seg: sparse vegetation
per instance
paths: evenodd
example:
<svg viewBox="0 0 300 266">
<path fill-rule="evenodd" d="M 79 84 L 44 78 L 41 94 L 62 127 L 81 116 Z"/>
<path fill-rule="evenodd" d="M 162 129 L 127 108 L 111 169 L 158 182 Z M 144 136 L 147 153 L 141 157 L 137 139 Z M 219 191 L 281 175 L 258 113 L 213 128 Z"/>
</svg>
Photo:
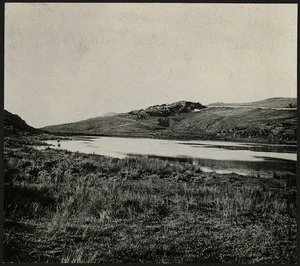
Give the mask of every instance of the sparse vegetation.
<svg viewBox="0 0 300 266">
<path fill-rule="evenodd" d="M 89 154 L 76 153 L 48 148 L 41 151 L 33 149 L 32 145 L 42 143 L 38 138 L 6 138 L 4 164 L 5 173 L 4 232 L 4 258 L 6 262 L 104 263 L 113 262 L 165 263 L 212 262 L 235 263 L 296 263 L 296 200 L 295 173 L 274 172 L 272 178 L 246 177 L 233 174 L 202 173 L 199 167 L 190 163 L 171 161 L 144 157 L 119 159 Z"/>
<path fill-rule="evenodd" d="M 170 122 L 168 118 L 158 118 L 157 121 L 158 121 L 158 125 L 162 127 L 169 127 L 170 126 Z"/>
</svg>

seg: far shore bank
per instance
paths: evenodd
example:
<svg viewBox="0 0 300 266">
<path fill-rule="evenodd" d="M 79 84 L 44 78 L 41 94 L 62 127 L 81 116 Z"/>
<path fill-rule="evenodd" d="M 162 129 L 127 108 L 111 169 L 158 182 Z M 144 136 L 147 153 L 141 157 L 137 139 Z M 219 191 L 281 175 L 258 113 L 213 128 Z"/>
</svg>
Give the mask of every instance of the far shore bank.
<svg viewBox="0 0 300 266">
<path fill-rule="evenodd" d="M 105 137 L 128 138 L 133 138 L 156 139 L 173 140 L 178 141 L 220 141 L 227 142 L 246 143 L 250 144 L 273 145 L 289 145 L 293 146 L 297 145 L 297 141 L 273 141 L 270 139 L 253 139 L 241 138 L 237 139 L 227 138 L 223 138 L 215 137 L 217 138 L 204 137 L 198 138 L 200 137 L 179 136 L 181 137 L 175 136 L 161 136 L 137 135 L 133 134 L 127 135 L 123 135 L 119 134 L 115 135 L 109 134 L 82 133 L 62 132 L 44 132 L 36 136 L 43 136 L 45 133 L 45 136 L 70 137 Z"/>
</svg>

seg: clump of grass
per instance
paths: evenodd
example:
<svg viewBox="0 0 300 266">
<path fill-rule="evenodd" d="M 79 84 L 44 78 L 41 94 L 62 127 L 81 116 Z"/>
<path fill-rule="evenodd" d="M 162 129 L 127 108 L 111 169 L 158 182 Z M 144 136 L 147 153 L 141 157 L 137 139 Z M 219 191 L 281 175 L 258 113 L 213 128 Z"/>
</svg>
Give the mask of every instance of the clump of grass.
<svg viewBox="0 0 300 266">
<path fill-rule="evenodd" d="M 97 250 L 92 256 L 88 255 L 89 253 L 89 251 L 86 246 L 82 245 L 76 245 L 72 250 L 68 250 L 63 253 L 60 260 L 60 263 L 94 263 L 97 261 L 95 260 L 98 254 Z"/>
<path fill-rule="evenodd" d="M 273 174 L 273 178 L 277 180 L 282 180 L 286 181 L 285 185 L 288 187 L 294 187 L 295 189 L 296 185 L 296 178 L 295 174 L 288 172 L 282 172 L 274 171 Z"/>
</svg>

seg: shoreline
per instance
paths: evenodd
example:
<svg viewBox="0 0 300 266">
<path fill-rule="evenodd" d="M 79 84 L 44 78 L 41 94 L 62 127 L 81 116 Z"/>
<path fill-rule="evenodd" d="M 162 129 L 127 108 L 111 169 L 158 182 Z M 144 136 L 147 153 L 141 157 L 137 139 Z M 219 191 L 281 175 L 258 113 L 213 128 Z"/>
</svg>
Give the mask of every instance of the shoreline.
<svg viewBox="0 0 300 266">
<path fill-rule="evenodd" d="M 46 134 L 57 136 L 67 137 L 71 136 L 78 137 L 106 137 L 127 138 L 131 138 L 152 139 L 173 140 L 178 141 L 214 141 L 229 142 L 242 143 L 253 144 L 253 145 L 257 144 L 266 145 L 280 145 L 297 146 L 297 141 L 293 142 L 270 142 L 272 141 L 266 142 L 266 140 L 264 139 L 257 139 L 260 140 L 255 142 L 255 141 L 247 139 L 242 139 L 220 138 L 203 138 L 197 137 L 193 138 L 175 137 L 170 136 L 166 137 L 162 136 L 158 137 L 152 137 L 141 135 L 115 135 L 101 134 L 79 133 L 74 133 L 66 132 L 68 133 L 58 132 L 47 132 L 43 133 Z M 42 135 L 44 134 L 39 134 Z"/>
</svg>

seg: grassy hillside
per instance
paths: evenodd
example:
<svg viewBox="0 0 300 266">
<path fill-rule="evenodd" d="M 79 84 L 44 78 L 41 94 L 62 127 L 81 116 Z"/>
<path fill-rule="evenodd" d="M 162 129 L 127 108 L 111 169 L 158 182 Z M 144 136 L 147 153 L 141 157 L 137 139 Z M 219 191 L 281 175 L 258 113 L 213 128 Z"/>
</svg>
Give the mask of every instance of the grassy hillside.
<svg viewBox="0 0 300 266">
<path fill-rule="evenodd" d="M 99 117 L 74 123 L 45 127 L 44 130 L 51 132 L 100 135 L 115 136 L 127 136 L 160 138 L 181 139 L 213 139 L 243 141 L 280 143 L 296 143 L 296 129 L 297 125 L 296 116 L 296 110 L 284 110 L 243 108 L 215 107 L 210 107 L 185 112 L 176 112 L 169 115 L 153 116 L 146 114 L 145 110 L 133 111 L 129 113 L 122 114 L 106 117 Z"/>
<path fill-rule="evenodd" d="M 215 103 L 210 104 L 209 106 L 224 106 L 222 105 L 231 106 L 241 106 L 258 107 L 277 108 L 293 108 L 297 107 L 297 98 L 291 98 L 285 97 L 287 98 L 281 97 L 274 97 L 276 98 L 271 98 L 260 101 L 251 102 L 243 103 L 225 103 L 221 102 Z"/>
<path fill-rule="evenodd" d="M 12 135 L 25 135 L 32 134 L 41 133 L 41 130 L 36 129 L 30 126 L 16 114 L 13 114 L 5 110 L 4 111 L 4 134 L 5 136 Z"/>
</svg>

